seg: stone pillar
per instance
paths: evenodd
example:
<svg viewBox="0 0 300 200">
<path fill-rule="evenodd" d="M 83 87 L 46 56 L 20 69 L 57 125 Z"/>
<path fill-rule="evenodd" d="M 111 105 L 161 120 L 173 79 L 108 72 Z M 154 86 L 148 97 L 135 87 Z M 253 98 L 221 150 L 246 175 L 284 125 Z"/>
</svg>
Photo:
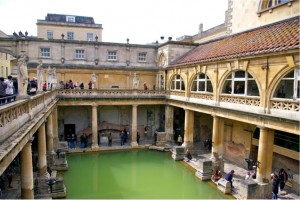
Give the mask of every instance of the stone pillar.
<svg viewBox="0 0 300 200">
<path fill-rule="evenodd" d="M 184 142 L 182 146 L 183 146 L 189 149 L 193 149 L 193 145 L 194 127 L 194 111 L 186 109 L 185 112 L 185 117 L 184 138 Z"/>
<path fill-rule="evenodd" d="M 97 112 L 97 105 L 93 105 L 92 108 L 92 150 L 95 151 L 99 150 L 98 139 L 98 129 L 97 125 L 98 127 Z"/>
<path fill-rule="evenodd" d="M 53 119 L 53 145 L 54 149 L 57 149 L 58 147 L 59 138 L 58 133 L 58 119 L 57 112 L 57 108 L 56 106 L 53 110 L 52 119 L 53 117 L 52 121 Z"/>
<path fill-rule="evenodd" d="M 46 151 L 46 140 L 45 127 L 45 123 L 42 123 L 38 130 L 38 169 L 39 175 L 43 175 L 47 170 L 47 166 Z"/>
<path fill-rule="evenodd" d="M 132 108 L 132 131 L 131 129 L 132 137 L 131 145 L 132 147 L 136 147 L 138 146 L 137 139 L 137 105 L 133 105 Z"/>
<path fill-rule="evenodd" d="M 34 199 L 33 180 L 33 174 L 32 159 L 32 155 L 31 142 L 28 142 L 23 148 L 21 152 L 20 151 L 21 167 L 20 173 L 21 177 L 21 198 L 24 199 Z"/>
<path fill-rule="evenodd" d="M 52 121 L 53 117 L 52 113 L 48 116 L 47 121 L 47 150 L 48 154 L 54 153 L 53 146 L 53 119 Z"/>
<path fill-rule="evenodd" d="M 219 117 L 218 117 L 214 115 L 213 116 L 213 122 L 212 139 L 212 151 L 211 158 L 217 160 L 218 160 L 219 156 L 219 150 L 218 152 L 219 144 Z"/>
<path fill-rule="evenodd" d="M 266 182 L 270 181 L 270 175 L 272 172 L 272 164 L 273 154 L 274 134 L 274 130 L 265 128 L 264 127 L 260 127 L 260 133 L 258 151 L 258 157 L 257 176 L 257 180 L 260 182 Z"/>
<path fill-rule="evenodd" d="M 174 107 L 172 106 L 166 105 L 165 108 L 165 124 L 166 140 L 168 142 L 172 142 L 173 138 L 173 130 L 174 114 Z"/>
</svg>

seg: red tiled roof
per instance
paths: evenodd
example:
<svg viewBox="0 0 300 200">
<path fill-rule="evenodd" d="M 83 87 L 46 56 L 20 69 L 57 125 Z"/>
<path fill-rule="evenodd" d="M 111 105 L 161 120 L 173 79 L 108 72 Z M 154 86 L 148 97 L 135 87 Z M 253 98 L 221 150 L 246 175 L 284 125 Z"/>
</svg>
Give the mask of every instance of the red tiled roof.
<svg viewBox="0 0 300 200">
<path fill-rule="evenodd" d="M 222 39 L 201 44 L 200 45 L 172 63 L 171 62 L 171 66 L 177 66 L 185 64 L 201 63 L 206 62 L 216 61 L 254 55 L 284 51 L 286 50 L 299 49 L 299 17 L 290 19 L 280 22 L 238 34 L 227 37 Z"/>
</svg>

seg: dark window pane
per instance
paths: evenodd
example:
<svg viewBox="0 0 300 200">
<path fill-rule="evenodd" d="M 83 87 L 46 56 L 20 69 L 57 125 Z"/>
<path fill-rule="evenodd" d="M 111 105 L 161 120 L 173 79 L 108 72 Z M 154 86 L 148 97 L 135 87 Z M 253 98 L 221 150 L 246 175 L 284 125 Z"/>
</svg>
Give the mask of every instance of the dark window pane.
<svg viewBox="0 0 300 200">
<path fill-rule="evenodd" d="M 197 81 L 193 81 L 191 88 L 191 91 L 197 91 Z"/>
<path fill-rule="evenodd" d="M 259 96 L 259 92 L 256 82 L 254 80 L 250 80 L 248 81 L 247 90 L 247 95 L 250 96 Z"/>
<path fill-rule="evenodd" d="M 212 81 L 207 81 L 207 92 L 213 92 L 213 88 L 211 82 Z"/>
<path fill-rule="evenodd" d="M 244 94 L 245 82 L 246 81 L 235 81 L 234 84 L 235 85 L 234 94 Z"/>
<path fill-rule="evenodd" d="M 293 97 L 294 80 L 282 80 L 275 91 L 274 96 L 276 98 L 287 98 L 292 99 Z"/>
<path fill-rule="evenodd" d="M 222 94 L 223 93 L 231 94 L 232 90 L 232 86 L 230 85 L 232 85 L 232 81 L 230 80 L 226 80 L 224 86 L 222 90 Z"/>
<path fill-rule="evenodd" d="M 205 82 L 203 81 L 199 82 L 198 83 L 199 86 L 198 91 L 205 91 Z"/>
<path fill-rule="evenodd" d="M 235 78 L 245 78 L 245 72 L 243 71 L 239 71 L 235 72 Z"/>
<path fill-rule="evenodd" d="M 176 89 L 178 89 L 179 91 L 180 87 L 180 82 L 178 80 L 176 83 Z"/>
<path fill-rule="evenodd" d="M 205 74 L 200 74 L 199 77 L 199 79 L 205 79 Z"/>
<path fill-rule="evenodd" d="M 185 85 L 183 81 L 181 81 L 181 90 L 185 90 Z"/>
</svg>

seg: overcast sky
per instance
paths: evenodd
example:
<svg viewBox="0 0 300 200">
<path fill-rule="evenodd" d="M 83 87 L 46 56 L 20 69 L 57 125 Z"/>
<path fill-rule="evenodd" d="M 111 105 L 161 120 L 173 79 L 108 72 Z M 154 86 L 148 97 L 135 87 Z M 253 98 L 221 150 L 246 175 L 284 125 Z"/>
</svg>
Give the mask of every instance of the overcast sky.
<svg viewBox="0 0 300 200">
<path fill-rule="evenodd" d="M 130 43 L 141 44 L 153 43 L 157 40 L 161 43 L 160 36 L 164 36 L 165 38 L 172 37 L 174 41 L 178 37 L 185 35 L 194 35 L 198 33 L 199 29 L 199 24 L 203 22 L 204 30 L 211 28 L 225 22 L 225 12 L 228 6 L 228 0 L 133 0 L 85 0 L 81 1 L 73 0 L 0 0 L 0 30 L 11 36 L 14 31 L 18 33 L 21 29 L 22 32 L 28 31 L 29 35 L 37 36 L 37 32 L 36 23 L 38 19 L 45 19 L 46 13 L 86 16 L 93 17 L 96 24 L 102 24 L 103 30 L 103 34 L 102 41 L 109 42 L 125 43 L 127 38 L 130 38 Z"/>
</svg>

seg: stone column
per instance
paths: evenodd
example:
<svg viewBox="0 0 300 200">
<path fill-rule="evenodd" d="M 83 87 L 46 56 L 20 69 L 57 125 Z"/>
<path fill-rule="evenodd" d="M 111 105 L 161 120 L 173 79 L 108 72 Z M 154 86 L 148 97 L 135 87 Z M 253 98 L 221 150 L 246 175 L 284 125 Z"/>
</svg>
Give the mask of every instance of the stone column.
<svg viewBox="0 0 300 200">
<path fill-rule="evenodd" d="M 57 112 L 57 108 L 56 106 L 53 110 L 52 118 L 53 122 L 53 145 L 54 149 L 57 149 L 58 147 L 59 138 L 58 133 L 58 121 Z"/>
<path fill-rule="evenodd" d="M 53 117 L 52 113 L 48 116 L 47 121 L 47 153 L 49 154 L 54 153 L 53 146 L 53 119 L 52 121 Z"/>
<path fill-rule="evenodd" d="M 213 123 L 212 138 L 212 152 L 211 157 L 212 159 L 216 159 L 216 161 L 219 157 L 219 150 L 218 152 L 219 144 L 219 117 L 215 115 L 212 115 L 213 119 Z"/>
<path fill-rule="evenodd" d="M 137 105 L 133 105 L 132 108 L 132 128 L 131 132 L 132 136 L 131 146 L 133 147 L 137 147 L 138 146 L 137 139 Z"/>
<path fill-rule="evenodd" d="M 173 139 L 173 130 L 174 114 L 174 107 L 172 106 L 166 105 L 165 108 L 165 124 L 166 140 L 167 142 L 171 142 Z"/>
<path fill-rule="evenodd" d="M 193 149 L 193 145 L 194 127 L 194 111 L 186 109 L 185 112 L 185 118 L 184 137 L 184 141 L 183 146 L 190 149 Z"/>
<path fill-rule="evenodd" d="M 92 105 L 92 150 L 95 151 L 99 150 L 98 139 L 98 129 L 97 125 L 98 127 L 97 112 L 97 105 Z"/>
<path fill-rule="evenodd" d="M 32 159 L 32 155 L 31 142 L 28 142 L 23 148 L 21 152 L 20 151 L 21 167 L 20 171 L 21 179 L 21 198 L 24 199 L 34 199 L 33 180 L 33 174 Z"/>
<path fill-rule="evenodd" d="M 47 166 L 46 151 L 46 140 L 45 127 L 45 123 L 42 123 L 38 130 L 38 169 L 39 175 L 43 175 L 47 170 Z"/>
<path fill-rule="evenodd" d="M 274 130 L 265 128 L 264 127 L 260 127 L 260 133 L 258 151 L 258 155 L 257 180 L 260 182 L 266 182 L 270 181 L 270 175 L 272 172 L 272 164 L 273 154 L 274 134 Z"/>
</svg>

